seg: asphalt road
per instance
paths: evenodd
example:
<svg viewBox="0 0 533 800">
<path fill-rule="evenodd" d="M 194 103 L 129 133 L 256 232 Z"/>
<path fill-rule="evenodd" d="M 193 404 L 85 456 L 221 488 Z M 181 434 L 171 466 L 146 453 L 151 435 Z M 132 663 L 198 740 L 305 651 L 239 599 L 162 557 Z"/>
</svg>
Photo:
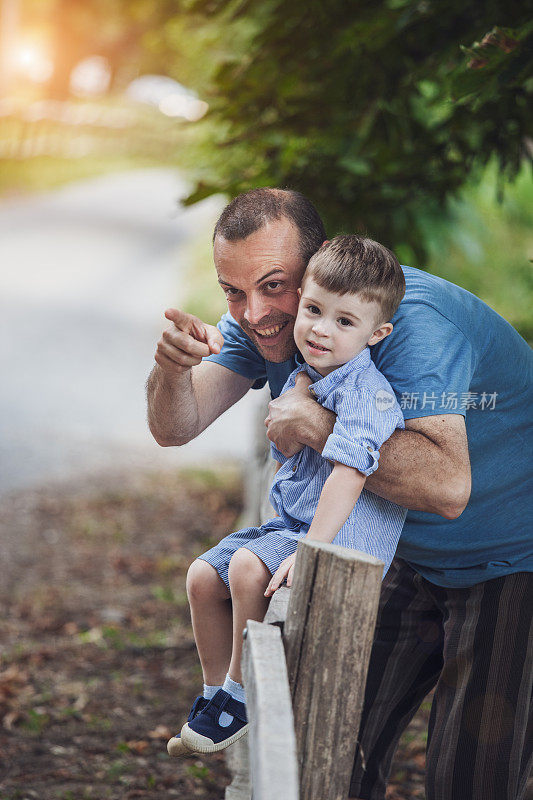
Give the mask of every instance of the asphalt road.
<svg viewBox="0 0 533 800">
<path fill-rule="evenodd" d="M 208 236 L 222 201 L 216 197 L 190 209 L 179 209 L 177 201 L 187 190 L 176 172 L 162 169 L 138 171 L 102 177 L 22 200 L 0 202 L 0 370 L 0 493 L 56 480 L 119 467 L 164 467 L 193 462 L 206 466 L 220 459 L 248 459 L 252 449 L 252 417 L 260 399 L 254 391 L 194 442 L 182 448 L 159 448 L 146 427 L 144 384 L 153 363 L 154 346 L 165 323 L 162 314 L 167 305 L 180 305 L 180 278 L 184 265 L 184 247 L 194 235 Z"/>
</svg>

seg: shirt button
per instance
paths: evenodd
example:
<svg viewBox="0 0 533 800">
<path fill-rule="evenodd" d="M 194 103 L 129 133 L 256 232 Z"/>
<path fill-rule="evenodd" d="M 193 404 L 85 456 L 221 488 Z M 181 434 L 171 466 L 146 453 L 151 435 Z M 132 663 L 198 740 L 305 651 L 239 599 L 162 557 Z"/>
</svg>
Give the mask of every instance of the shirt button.
<svg viewBox="0 0 533 800">
<path fill-rule="evenodd" d="M 373 448 L 369 445 L 370 446 L 366 446 L 368 447 L 366 448 L 368 452 L 372 453 L 373 452 Z"/>
<path fill-rule="evenodd" d="M 315 400 L 317 396 L 316 393 L 312 387 L 309 387 L 309 392 L 311 396 L 312 396 Z"/>
<path fill-rule="evenodd" d="M 296 473 L 297 467 L 296 463 L 292 468 L 292 472 L 294 473 L 295 471 Z"/>
</svg>

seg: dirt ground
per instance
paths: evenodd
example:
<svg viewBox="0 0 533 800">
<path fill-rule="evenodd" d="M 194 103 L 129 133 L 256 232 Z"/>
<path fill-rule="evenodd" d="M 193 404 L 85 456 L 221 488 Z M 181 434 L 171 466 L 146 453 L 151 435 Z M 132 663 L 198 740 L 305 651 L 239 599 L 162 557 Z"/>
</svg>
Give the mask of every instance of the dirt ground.
<svg viewBox="0 0 533 800">
<path fill-rule="evenodd" d="M 121 800 L 170 797 L 221 800 L 228 778 L 223 755 L 169 759 L 165 742 L 181 725 L 202 682 L 191 629 L 185 587 L 186 570 L 193 558 L 235 527 L 242 507 L 241 481 L 238 473 L 185 472 L 135 475 L 108 475 L 92 480 L 11 495 L 4 502 L 0 522 L 0 800 Z M 423 798 L 425 733 L 429 706 L 426 702 L 402 739 L 388 793 L 389 800 L 418 800 Z"/>
</svg>

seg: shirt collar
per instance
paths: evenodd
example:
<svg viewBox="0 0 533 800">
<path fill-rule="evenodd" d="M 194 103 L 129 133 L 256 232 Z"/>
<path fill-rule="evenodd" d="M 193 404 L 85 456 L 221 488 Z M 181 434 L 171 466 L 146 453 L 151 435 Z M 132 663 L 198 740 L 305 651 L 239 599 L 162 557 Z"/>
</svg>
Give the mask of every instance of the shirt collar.
<svg viewBox="0 0 533 800">
<path fill-rule="evenodd" d="M 302 359 L 301 355 L 298 352 L 297 360 L 301 367 L 300 371 L 305 371 L 313 381 L 309 388 L 310 393 L 318 399 L 322 399 L 328 395 L 348 374 L 354 375 L 366 369 L 370 363 L 370 349 L 367 345 L 360 353 L 351 360 L 330 373 L 324 377 Z"/>
</svg>

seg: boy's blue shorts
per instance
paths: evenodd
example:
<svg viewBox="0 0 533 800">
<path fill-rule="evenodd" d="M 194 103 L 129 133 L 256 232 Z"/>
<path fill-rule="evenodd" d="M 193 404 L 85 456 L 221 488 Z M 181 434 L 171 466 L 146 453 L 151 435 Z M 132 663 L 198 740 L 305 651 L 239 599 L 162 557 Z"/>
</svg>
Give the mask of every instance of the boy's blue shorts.
<svg viewBox="0 0 533 800">
<path fill-rule="evenodd" d="M 225 537 L 217 544 L 199 557 L 213 566 L 229 589 L 229 582 L 228 573 L 230 560 L 237 550 L 244 547 L 257 555 L 273 575 L 284 559 L 296 551 L 298 540 L 305 536 L 306 529 L 300 530 L 299 526 L 292 529 L 288 529 L 285 522 L 278 518 L 266 521 L 262 526 L 244 528 Z"/>
</svg>

